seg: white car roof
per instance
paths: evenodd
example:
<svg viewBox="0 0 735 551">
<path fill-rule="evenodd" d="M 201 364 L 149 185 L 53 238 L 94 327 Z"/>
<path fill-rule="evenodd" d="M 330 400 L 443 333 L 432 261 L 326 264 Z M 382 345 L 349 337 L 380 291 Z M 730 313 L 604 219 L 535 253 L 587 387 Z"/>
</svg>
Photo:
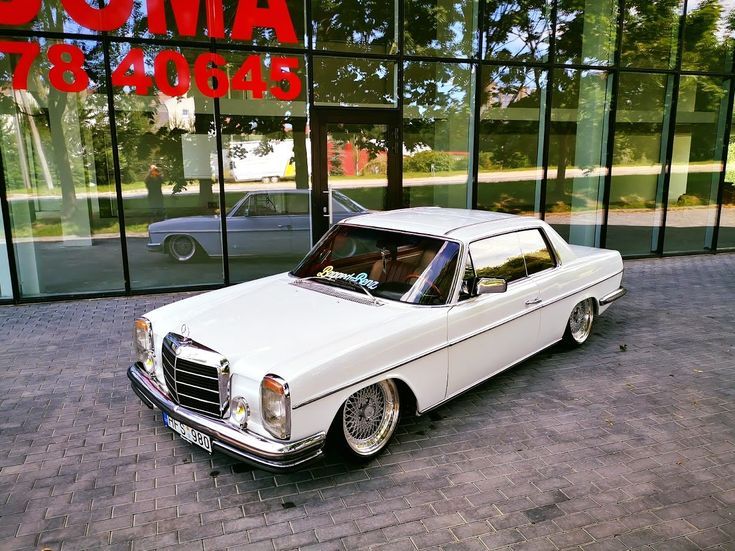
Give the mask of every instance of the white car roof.
<svg viewBox="0 0 735 551">
<path fill-rule="evenodd" d="M 433 207 L 419 207 L 372 213 L 349 218 L 346 222 L 351 225 L 358 225 L 389 229 L 397 229 L 405 231 L 431 235 L 451 237 L 463 241 L 470 241 L 478 237 L 524 227 L 536 227 L 540 225 L 540 221 L 534 218 L 494 212 L 464 209 Z"/>
</svg>

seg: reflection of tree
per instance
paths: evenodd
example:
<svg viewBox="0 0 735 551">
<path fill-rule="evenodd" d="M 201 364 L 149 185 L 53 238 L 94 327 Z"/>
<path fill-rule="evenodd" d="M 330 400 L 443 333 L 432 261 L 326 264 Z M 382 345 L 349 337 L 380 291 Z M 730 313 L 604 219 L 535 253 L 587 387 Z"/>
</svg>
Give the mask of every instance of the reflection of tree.
<svg viewBox="0 0 735 551">
<path fill-rule="evenodd" d="M 380 0 L 319 0 L 312 3 L 313 25 L 315 29 L 317 38 L 317 48 L 334 50 L 353 51 L 368 51 L 374 53 L 388 53 L 392 43 L 394 8 L 393 3 Z"/>
<path fill-rule="evenodd" d="M 485 10 L 486 18 L 484 41 L 486 48 L 486 57 L 490 59 L 522 61 L 538 61 L 546 56 L 548 49 L 548 42 L 550 5 L 547 0 L 488 0 Z"/>
<path fill-rule="evenodd" d="M 468 57 L 473 54 L 471 46 L 473 35 L 472 30 L 474 3 L 460 0 L 446 0 L 420 1 L 414 0 L 405 3 L 405 28 L 404 47 L 406 51 L 415 55 L 432 55 L 439 51 L 443 55 L 452 55 L 458 57 Z"/>
</svg>

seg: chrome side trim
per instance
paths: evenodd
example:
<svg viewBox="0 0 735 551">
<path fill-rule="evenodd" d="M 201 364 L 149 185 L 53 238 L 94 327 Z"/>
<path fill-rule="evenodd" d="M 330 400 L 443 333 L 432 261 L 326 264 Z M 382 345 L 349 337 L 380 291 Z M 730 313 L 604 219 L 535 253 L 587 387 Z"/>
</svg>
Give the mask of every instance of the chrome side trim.
<svg viewBox="0 0 735 551">
<path fill-rule="evenodd" d="M 623 269 L 613 274 L 597 280 L 592 283 L 564 294 L 552 300 L 531 307 L 517 314 L 504 319 L 476 331 L 469 335 L 465 335 L 450 342 L 436 346 L 415 356 L 357 380 L 341 386 L 338 388 L 325 392 L 303 401 L 292 408 L 294 410 L 310 404 L 321 399 L 384 374 L 434 353 L 453 346 L 480 334 L 511 322 L 524 315 L 531 313 L 569 297 L 617 276 L 621 274 Z"/>
<path fill-rule="evenodd" d="M 212 440 L 213 449 L 217 449 L 257 467 L 276 472 L 298 467 L 321 456 L 326 437 L 323 431 L 299 440 L 290 442 L 277 441 L 254 433 L 246 429 L 241 430 L 222 420 L 204 416 L 174 403 L 168 397 L 142 368 L 134 364 L 128 368 L 128 375 L 133 389 L 140 399 L 149 407 L 155 407 L 165 412 L 172 417 L 209 436 Z"/>
<path fill-rule="evenodd" d="M 606 295 L 599 300 L 600 306 L 609 304 L 617 300 L 625 295 L 628 291 L 624 287 L 620 287 L 620 288 L 613 292 Z"/>
</svg>

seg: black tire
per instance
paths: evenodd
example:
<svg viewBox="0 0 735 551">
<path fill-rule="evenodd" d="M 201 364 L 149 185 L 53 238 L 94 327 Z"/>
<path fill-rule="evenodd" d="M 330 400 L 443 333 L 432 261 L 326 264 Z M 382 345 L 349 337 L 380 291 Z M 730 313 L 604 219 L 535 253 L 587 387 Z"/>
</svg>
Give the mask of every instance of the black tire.
<svg viewBox="0 0 735 551">
<path fill-rule="evenodd" d="M 166 249 L 170 257 L 174 260 L 181 263 L 188 262 L 197 257 L 200 249 L 200 247 L 195 239 L 187 235 L 172 235 L 166 241 Z"/>
<path fill-rule="evenodd" d="M 576 347 L 580 346 L 586 342 L 591 334 L 595 318 L 595 300 L 591 297 L 576 304 L 569 316 L 566 326 L 563 338 L 563 342 L 571 347 Z"/>
<path fill-rule="evenodd" d="M 397 385 L 391 380 L 384 380 L 359 390 L 351 395 L 342 406 L 330 430 L 330 436 L 335 446 L 355 460 L 366 461 L 380 454 L 391 440 L 400 418 L 400 397 Z"/>
</svg>

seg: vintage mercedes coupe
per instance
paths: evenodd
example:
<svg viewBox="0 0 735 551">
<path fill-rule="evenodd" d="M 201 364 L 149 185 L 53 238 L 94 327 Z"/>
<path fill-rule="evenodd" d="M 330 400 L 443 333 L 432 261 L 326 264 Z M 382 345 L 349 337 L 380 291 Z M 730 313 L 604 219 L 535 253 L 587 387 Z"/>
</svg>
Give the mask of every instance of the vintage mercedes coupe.
<svg viewBox="0 0 735 551">
<path fill-rule="evenodd" d="M 359 215 L 334 225 L 293 271 L 199 295 L 156 309 L 135 320 L 134 339 L 137 360 L 127 371 L 134 390 L 146 405 L 161 410 L 164 424 L 207 451 L 219 450 L 263 469 L 276 471 L 300 467 L 321 455 L 328 439 L 356 458 L 370 458 L 381 452 L 394 434 L 401 412 L 410 408 L 420 415 L 560 340 L 579 346 L 590 337 L 594 318 L 624 294 L 622 257 L 616 251 L 569 245 L 548 225 L 538 219 L 478 211 L 425 207 Z"/>
</svg>

